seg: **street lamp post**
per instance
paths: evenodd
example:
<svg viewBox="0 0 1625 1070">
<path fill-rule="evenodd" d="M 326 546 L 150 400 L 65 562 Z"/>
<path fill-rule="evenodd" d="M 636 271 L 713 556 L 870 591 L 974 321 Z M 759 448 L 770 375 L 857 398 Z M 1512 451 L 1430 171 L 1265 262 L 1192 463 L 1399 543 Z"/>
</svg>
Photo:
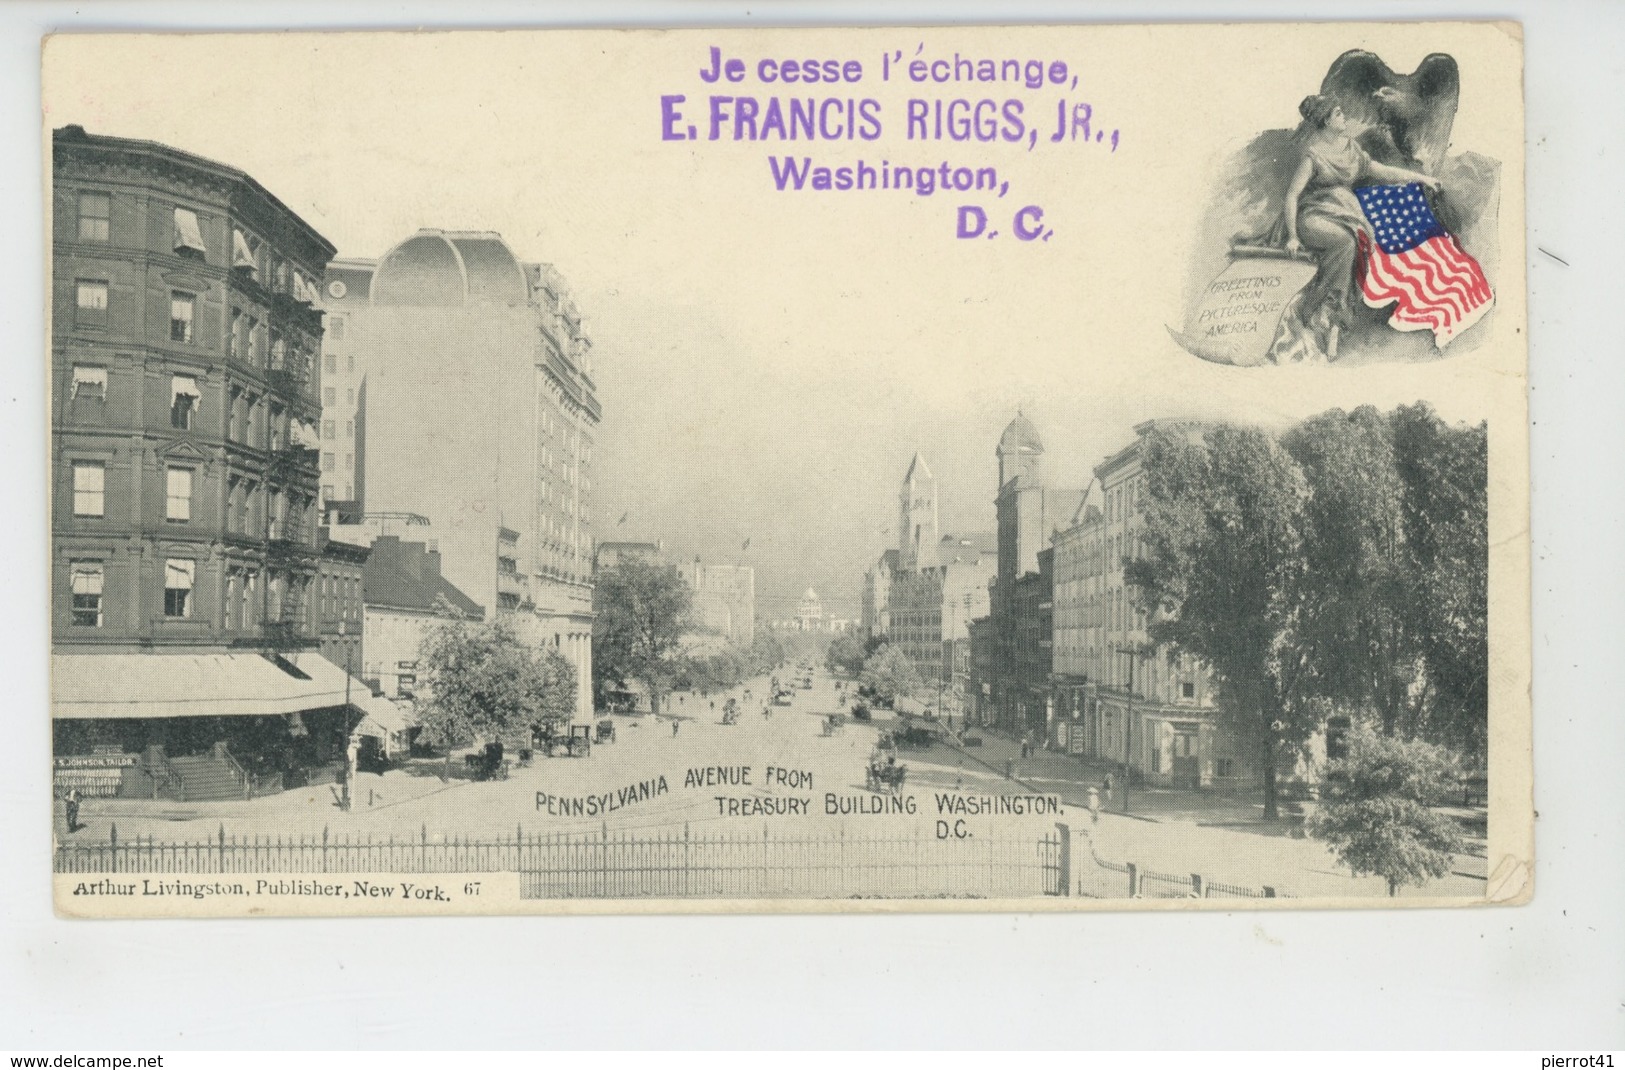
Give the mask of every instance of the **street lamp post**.
<svg viewBox="0 0 1625 1070">
<path fill-rule="evenodd" d="M 354 753 L 353 737 L 348 728 L 351 698 L 351 675 L 353 667 L 353 650 L 347 640 L 347 621 L 340 620 L 339 633 L 341 639 L 345 644 L 346 662 L 345 671 L 346 677 L 344 714 L 346 730 L 345 750 L 346 772 L 342 803 L 342 808 L 348 812 L 352 806 L 352 787 L 356 772 L 356 764 L 352 757 Z"/>
</svg>

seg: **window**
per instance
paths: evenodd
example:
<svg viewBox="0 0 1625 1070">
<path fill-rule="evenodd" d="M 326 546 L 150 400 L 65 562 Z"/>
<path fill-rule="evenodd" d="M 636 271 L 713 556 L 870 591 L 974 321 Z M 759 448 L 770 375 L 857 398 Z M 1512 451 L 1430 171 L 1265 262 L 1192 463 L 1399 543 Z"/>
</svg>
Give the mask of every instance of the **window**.
<svg viewBox="0 0 1625 1070">
<path fill-rule="evenodd" d="M 165 580 L 164 615 L 168 618 L 189 618 L 195 579 L 195 561 L 183 559 L 167 559 L 165 563 Z"/>
<path fill-rule="evenodd" d="M 78 237 L 79 241 L 106 242 L 110 240 L 111 196 L 106 193 L 87 192 L 79 194 Z"/>
<path fill-rule="evenodd" d="M 328 335 L 335 340 L 342 340 L 345 336 L 345 318 L 342 316 L 332 316 L 328 322 Z"/>
<path fill-rule="evenodd" d="M 1195 695 L 1195 686 L 1193 682 L 1187 682 L 1181 683 L 1181 694 L 1184 699 L 1194 699 Z"/>
<path fill-rule="evenodd" d="M 74 516 L 99 517 L 104 516 L 104 496 L 105 466 L 103 462 L 77 461 L 72 464 L 74 499 Z"/>
<path fill-rule="evenodd" d="M 75 321 L 77 326 L 105 326 L 107 322 L 109 298 L 107 281 L 97 280 L 77 280 L 76 285 L 76 310 Z"/>
<path fill-rule="evenodd" d="M 101 401 L 105 400 L 107 372 L 105 367 L 85 365 L 74 365 L 72 371 L 72 379 L 71 398 L 75 400 L 82 399 Z"/>
<path fill-rule="evenodd" d="M 323 439 L 333 440 L 336 436 L 336 425 L 334 420 L 323 421 Z"/>
<path fill-rule="evenodd" d="M 206 251 L 197 214 L 189 209 L 177 207 L 174 210 L 174 226 L 173 249 L 177 254 L 200 259 L 205 256 Z"/>
<path fill-rule="evenodd" d="M 347 371 L 352 374 L 356 371 L 356 359 L 354 355 L 347 356 Z"/>
<path fill-rule="evenodd" d="M 1233 770 L 1233 759 L 1225 758 L 1221 758 L 1215 760 L 1215 775 L 1220 778 L 1230 778 L 1234 775 Z"/>
<path fill-rule="evenodd" d="M 345 501 L 354 501 L 353 488 L 353 484 L 347 482 L 344 486 Z"/>
<path fill-rule="evenodd" d="M 348 439 L 353 439 L 355 432 L 355 424 L 353 420 L 346 421 L 345 430 L 345 437 Z"/>
<path fill-rule="evenodd" d="M 331 452 L 323 452 L 321 462 L 321 467 L 323 471 L 333 471 L 335 467 L 335 454 Z"/>
<path fill-rule="evenodd" d="M 192 376 L 174 375 L 172 379 L 171 424 L 173 429 L 191 430 L 193 416 L 201 397 L 196 379 Z"/>
<path fill-rule="evenodd" d="M 174 290 L 171 295 L 170 341 L 189 343 L 193 341 L 194 333 L 195 295 Z"/>
<path fill-rule="evenodd" d="M 353 468 L 353 455 L 347 452 L 343 456 L 343 466 L 347 471 Z"/>
<path fill-rule="evenodd" d="M 334 500 L 334 487 L 331 485 L 322 485 L 321 490 L 322 497 L 324 501 L 330 501 Z"/>
<path fill-rule="evenodd" d="M 258 344 L 259 336 L 259 322 L 257 318 L 250 316 L 247 321 L 245 332 L 245 345 L 241 357 L 246 361 L 253 363 L 259 360 Z"/>
<path fill-rule="evenodd" d="M 336 354 L 327 354 L 324 359 L 324 371 L 329 374 L 336 374 L 338 370 Z"/>
<path fill-rule="evenodd" d="M 226 342 L 228 358 L 240 358 L 243 354 L 243 345 L 240 338 L 240 331 L 242 320 L 242 310 L 234 306 L 230 310 Z"/>
<path fill-rule="evenodd" d="M 336 405 L 336 393 L 334 388 L 329 387 L 323 389 L 323 406 L 330 407 Z"/>
<path fill-rule="evenodd" d="M 240 618 L 242 628 L 249 628 L 255 621 L 254 605 L 254 596 L 257 583 L 257 573 L 253 571 L 246 571 L 244 575 L 241 593 L 241 603 Z"/>
<path fill-rule="evenodd" d="M 346 389 L 346 404 L 352 406 L 355 404 L 355 393 L 353 389 Z"/>
<path fill-rule="evenodd" d="M 102 599 L 104 576 L 102 563 L 98 561 L 71 561 L 70 565 L 71 623 L 77 627 L 101 627 L 103 622 L 102 613 Z"/>
<path fill-rule="evenodd" d="M 166 474 L 166 520 L 173 522 L 185 522 L 191 519 L 191 506 L 193 475 L 192 469 L 170 468 Z"/>
</svg>

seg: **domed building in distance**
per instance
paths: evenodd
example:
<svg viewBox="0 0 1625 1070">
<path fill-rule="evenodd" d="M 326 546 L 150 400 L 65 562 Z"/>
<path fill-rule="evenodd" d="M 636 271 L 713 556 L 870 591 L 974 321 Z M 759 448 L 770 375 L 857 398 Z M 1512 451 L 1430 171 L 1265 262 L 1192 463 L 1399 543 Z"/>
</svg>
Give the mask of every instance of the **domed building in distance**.
<svg viewBox="0 0 1625 1070">
<path fill-rule="evenodd" d="M 510 618 L 536 643 L 556 646 L 578 670 L 578 719 L 591 718 L 592 457 L 601 411 L 591 373 L 591 343 L 563 277 L 549 264 L 521 261 L 500 234 L 423 228 L 402 240 L 377 260 L 337 259 L 329 267 L 322 291 L 327 327 L 323 348 L 321 494 L 329 515 L 346 519 L 365 532 L 406 514 L 429 522 L 417 535 L 438 546 L 443 576 L 478 603 Z"/>
</svg>

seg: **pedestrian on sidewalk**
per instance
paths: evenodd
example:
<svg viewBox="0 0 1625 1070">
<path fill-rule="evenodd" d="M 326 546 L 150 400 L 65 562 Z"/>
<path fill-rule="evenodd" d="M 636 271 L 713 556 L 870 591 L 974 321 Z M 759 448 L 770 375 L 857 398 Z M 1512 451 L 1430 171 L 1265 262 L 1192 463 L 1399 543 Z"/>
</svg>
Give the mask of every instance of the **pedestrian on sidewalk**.
<svg viewBox="0 0 1625 1070">
<path fill-rule="evenodd" d="M 70 834 L 79 830 L 79 816 L 81 805 L 81 796 L 77 787 L 71 787 L 65 795 L 65 811 L 67 830 Z"/>
<path fill-rule="evenodd" d="M 673 738 L 677 736 L 679 732 L 680 723 L 676 717 L 673 717 L 671 726 L 672 728 L 672 732 Z"/>
<path fill-rule="evenodd" d="M 1114 788 L 1114 779 L 1112 774 L 1108 772 L 1104 780 L 1104 793 L 1105 799 L 1108 804 L 1112 801 Z"/>
<path fill-rule="evenodd" d="M 1101 806 L 1101 802 L 1099 790 L 1092 785 L 1088 790 L 1088 799 L 1087 803 L 1091 818 L 1091 823 L 1098 824 Z"/>
</svg>

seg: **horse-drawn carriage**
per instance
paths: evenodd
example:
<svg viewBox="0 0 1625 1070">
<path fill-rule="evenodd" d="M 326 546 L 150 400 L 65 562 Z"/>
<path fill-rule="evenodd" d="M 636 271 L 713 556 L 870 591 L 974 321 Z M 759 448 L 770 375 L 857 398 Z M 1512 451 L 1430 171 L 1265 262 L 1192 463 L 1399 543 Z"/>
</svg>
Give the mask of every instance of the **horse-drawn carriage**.
<svg viewBox="0 0 1625 1070">
<path fill-rule="evenodd" d="M 480 781 L 505 780 L 508 775 L 508 766 L 504 758 L 504 748 L 501 742 L 490 742 L 477 751 L 464 755 L 466 769 L 473 779 Z"/>
<path fill-rule="evenodd" d="M 866 789 L 872 792 L 886 791 L 896 794 L 901 792 L 907 773 L 906 767 L 889 758 L 885 761 L 871 761 L 866 772 Z"/>
<path fill-rule="evenodd" d="M 844 721 L 844 715 L 838 712 L 829 714 L 825 717 L 822 723 L 822 735 L 826 736 L 833 736 L 839 731 Z"/>
<path fill-rule="evenodd" d="M 544 757 L 566 756 L 571 757 L 583 757 L 590 754 L 595 726 L 589 725 L 571 725 L 565 733 L 550 727 L 537 734 L 537 752 Z M 614 739 L 614 726 L 611 722 L 609 738 Z"/>
<path fill-rule="evenodd" d="M 911 723 L 893 730 L 892 737 L 894 745 L 899 749 L 926 749 L 942 740 L 942 730 L 936 726 Z"/>
</svg>

